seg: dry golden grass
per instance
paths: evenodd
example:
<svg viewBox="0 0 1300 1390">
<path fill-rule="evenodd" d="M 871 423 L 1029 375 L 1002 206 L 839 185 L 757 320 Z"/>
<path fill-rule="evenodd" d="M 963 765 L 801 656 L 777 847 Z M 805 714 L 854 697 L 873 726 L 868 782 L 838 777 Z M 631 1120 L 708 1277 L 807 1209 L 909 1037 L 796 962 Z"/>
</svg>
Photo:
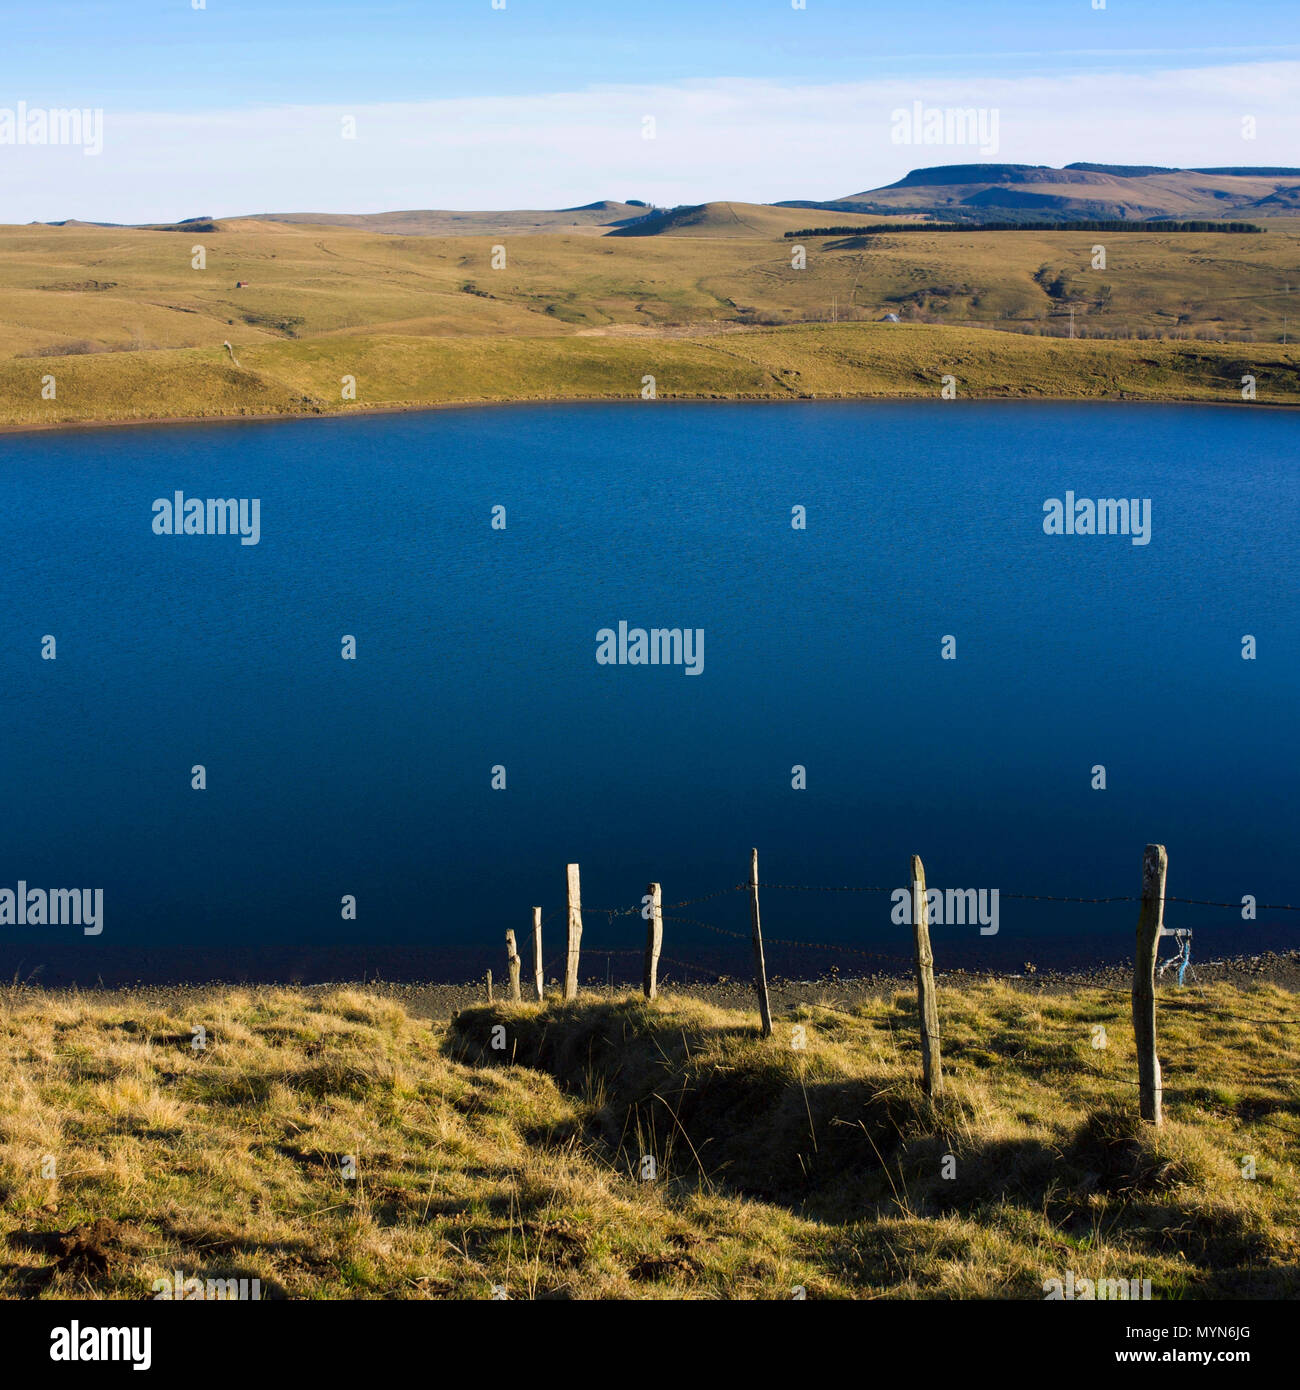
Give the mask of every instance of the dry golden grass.
<svg viewBox="0 0 1300 1390">
<path fill-rule="evenodd" d="M 888 311 L 918 321 L 1066 334 L 1071 302 L 1078 334 L 1281 340 L 1284 318 L 1296 323 L 1300 226 L 1277 220 L 1262 236 L 1197 233 L 970 232 L 805 238 L 807 267 L 795 269 L 786 230 L 827 220 L 817 212 L 717 204 L 709 221 L 673 235 L 629 238 L 563 233 L 527 236 L 396 236 L 349 228 L 239 222 L 211 233 L 77 227 L 0 227 L 0 354 L 210 346 L 335 333 L 546 337 L 601 327 L 815 323 L 879 318 Z M 1107 269 L 1093 270 L 1093 246 L 1106 243 Z M 205 269 L 192 268 L 197 246 L 205 248 Z M 493 266 L 497 246 L 505 248 L 504 265 Z"/>
<path fill-rule="evenodd" d="M 1155 1297 L 1293 1297 L 1299 1292 L 1300 1186 L 1292 1163 L 1297 1126 L 1295 998 L 1273 987 L 1164 994 L 1161 1018 L 1168 1124 L 1158 1133 L 1134 1121 L 1132 1040 L 1124 997 L 1097 988 L 1037 997 L 995 983 L 940 990 L 949 1095 L 934 1106 L 918 1092 L 913 998 L 907 993 L 847 1011 L 804 1005 L 761 1041 L 750 1017 L 682 998 L 471 1008 L 447 1025 L 415 1020 L 393 1002 L 362 990 L 197 990 L 160 1009 L 126 996 L 9 990 L 0 1004 L 1 1295 L 140 1297 L 177 1268 L 188 1277 L 261 1279 L 263 1296 L 420 1298 L 567 1297 L 789 1298 L 799 1286 L 811 1297 L 1039 1297 L 1048 1277 L 1151 1279 Z M 656 1159 L 655 1181 L 639 1180 L 646 1154 Z M 1095 1026 L 1107 1028 L 1107 1047 L 1093 1047 Z"/>
<path fill-rule="evenodd" d="M 641 401 L 644 378 L 654 376 L 658 399 L 815 399 L 893 397 L 939 399 L 945 375 L 955 378 L 957 398 L 1198 400 L 1241 405 L 1242 377 L 1254 376 L 1260 404 L 1300 403 L 1300 347 L 1203 343 L 1066 341 L 925 325 L 861 324 L 748 330 L 705 337 L 640 338 L 382 337 L 328 335 L 302 341 L 266 341 L 240 350 L 234 364 L 223 350 L 203 349 L 0 361 L 0 423 L 30 427 L 84 422 L 270 415 L 302 415 L 478 402 L 593 400 Z M 355 383 L 355 400 L 343 398 L 345 377 Z M 42 382 L 56 382 L 55 399 L 43 397 Z"/>
<path fill-rule="evenodd" d="M 956 367 L 962 394 L 1080 397 L 1125 393 L 1152 399 L 1239 399 L 1242 374 L 1259 375 L 1261 400 L 1295 400 L 1297 352 L 1281 342 L 1285 324 L 1297 321 L 1292 290 L 1300 233 L 1280 221 L 1258 236 L 1134 232 L 1110 237 L 1106 272 L 1091 269 L 1094 232 L 966 232 L 806 238 L 807 268 L 792 266 L 793 243 L 779 233 L 807 213 L 721 204 L 682 235 L 624 238 L 571 233 L 518 236 L 394 236 L 354 228 L 233 222 L 225 230 L 172 232 L 76 226 L 0 228 L 0 424 L 300 413 L 343 408 L 340 376 L 358 376 L 358 404 L 424 405 L 451 402 L 637 396 L 644 374 L 658 377 L 661 396 L 922 395 L 938 390 L 937 373 Z M 1082 343 L 1063 341 L 1070 305 Z M 898 327 L 874 323 L 888 311 L 904 319 Z M 192 268 L 201 246 L 206 268 Z"/>
</svg>

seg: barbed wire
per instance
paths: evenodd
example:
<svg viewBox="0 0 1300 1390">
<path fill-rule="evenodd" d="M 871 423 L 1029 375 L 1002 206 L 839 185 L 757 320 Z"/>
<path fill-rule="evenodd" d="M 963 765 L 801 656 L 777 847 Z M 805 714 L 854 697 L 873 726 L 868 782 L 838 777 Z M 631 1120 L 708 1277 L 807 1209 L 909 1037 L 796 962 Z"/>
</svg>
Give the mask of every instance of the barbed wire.
<svg viewBox="0 0 1300 1390">
<path fill-rule="evenodd" d="M 1235 1021 L 1254 1023 L 1266 1025 L 1293 1025 L 1300 1024 L 1300 1016 L 1271 1019 L 1258 1016 L 1249 1016 L 1226 1013 L 1210 1002 L 1200 1003 L 1167 999 L 1161 998 L 1161 1008 L 1188 1011 L 1204 1014 L 1212 1011 L 1222 1018 L 1229 1018 Z"/>
<path fill-rule="evenodd" d="M 829 892 L 868 893 L 909 891 L 911 885 L 897 885 L 893 887 L 874 885 L 808 885 L 771 883 L 760 881 L 758 887 L 767 889 L 808 892 Z M 1094 904 L 1098 903 L 1129 902 L 1141 901 L 1140 895 L 1127 895 L 1089 898 L 1043 894 L 1020 894 L 999 891 L 1001 898 L 1031 901 L 1051 901 Z M 753 885 L 743 884 L 737 888 L 747 889 Z M 1240 904 L 1226 904 L 1226 906 L 1240 906 Z"/>
<path fill-rule="evenodd" d="M 660 962 L 674 965 L 680 968 L 692 971 L 697 974 L 706 975 L 716 975 L 718 972 L 669 957 L 661 954 Z"/>
<path fill-rule="evenodd" d="M 1133 903 L 1142 901 L 1142 894 L 1113 895 L 1090 897 L 1086 896 L 1000 892 L 1000 898 L 1022 901 L 1047 901 L 1083 904 Z M 878 885 L 827 885 L 780 883 L 760 880 L 757 885 L 761 889 L 780 891 L 855 893 L 897 892 L 900 888 Z M 1222 901 L 1167 895 L 1161 900 L 1166 903 L 1237 909 L 1243 907 L 1241 901 Z M 701 898 L 672 905 L 678 907 L 720 896 L 732 891 L 746 891 L 755 886 L 749 883 L 740 883 Z M 1255 904 L 1255 911 L 1300 911 L 1300 904 Z"/>
<path fill-rule="evenodd" d="M 1166 1063 L 1161 1092 L 1172 1104 L 1194 1106 L 1231 1122 L 1269 1127 L 1293 1140 L 1300 1137 L 1300 1132 L 1259 1115 L 1244 1116 L 1219 1109 L 1194 1096 L 1180 1095 L 1180 1091 L 1203 1085 L 1191 1069 L 1185 1074 Z M 1235 1014 L 1211 1003 L 1207 997 L 1204 1002 L 1172 1000 L 1161 995 L 1160 1008 L 1214 1017 L 1215 1021 L 1231 1021 L 1265 1026 L 1300 1024 L 1300 1017 L 1267 1018 L 1262 1016 Z M 824 943 L 800 942 L 770 937 L 765 944 L 812 950 L 826 950 L 914 966 L 914 959 Z M 1109 1073 L 1081 1058 L 1076 1060 L 1084 1072 L 1104 1083 L 1141 1089 L 1142 1081 Z M 1290 1075 L 1269 1074 L 1245 1077 L 1236 1085 L 1296 1088 L 1300 1078 Z M 749 940 L 745 933 L 729 930 L 704 921 L 665 913 L 662 920 L 695 926 L 735 940 Z M 718 975 L 718 970 L 660 954 L 660 963 L 701 976 Z M 607 957 L 644 954 L 640 948 L 588 948 L 586 954 Z M 853 1011 L 823 999 L 818 1006 L 848 1017 L 861 1017 Z M 1127 1000 L 1131 998 L 1129 991 L 1102 987 L 1100 993 Z M 551 978 L 555 978 L 564 956 L 551 957 Z M 620 910 L 613 915 L 629 915 L 638 908 Z M 735 889 L 729 889 L 707 896 L 716 897 Z M 603 913 L 608 909 L 591 909 Z"/>
<path fill-rule="evenodd" d="M 907 963 L 913 963 L 911 958 L 864 950 L 860 948 L 829 943 L 797 941 L 775 937 L 764 936 L 762 944 L 790 948 L 828 951 Z M 744 941 L 752 941 L 752 935 L 718 927 L 713 924 L 694 919 L 671 916 L 664 919 L 696 926 L 721 935 Z"/>
<path fill-rule="evenodd" d="M 821 892 L 849 892 L 853 893 L 894 892 L 896 888 L 877 886 L 862 886 L 844 885 L 840 886 L 785 884 L 760 881 L 757 886 L 764 889 L 794 891 Z M 737 890 L 749 890 L 753 885 L 747 883 L 735 885 Z"/>
<path fill-rule="evenodd" d="M 688 906 L 693 906 L 701 902 L 710 901 L 737 891 L 747 890 L 749 884 L 736 884 L 702 896 L 674 903 L 662 905 L 662 911 L 669 911 Z"/>
<path fill-rule="evenodd" d="M 1240 1015 L 1214 1004 L 1207 998 L 1202 1002 L 1177 1000 L 1161 994 L 1159 1008 L 1194 1013 L 1215 1020 L 1266 1026 L 1300 1026 L 1300 1016 L 1271 1018 L 1255 1015 Z M 797 941 L 781 938 L 765 938 L 763 944 L 798 949 L 841 953 L 908 967 L 909 972 L 915 969 L 915 958 L 865 950 L 840 944 Z M 663 919 L 694 926 L 745 943 L 753 939 L 748 935 L 696 919 L 668 916 Z M 644 948 L 605 948 L 583 947 L 585 956 L 644 956 Z M 702 975 L 719 975 L 718 967 L 695 964 L 661 954 L 658 959 Z M 1085 983 L 1084 987 L 1126 1003 L 1131 1002 L 1131 991 L 1101 986 L 1090 986 Z M 1032 978 L 1020 973 L 980 971 L 980 975 L 999 980 Z M 565 964 L 565 957 L 561 956 L 553 959 L 554 973 Z"/>
<path fill-rule="evenodd" d="M 1171 896 L 1167 896 L 1162 900 L 1167 903 L 1172 902 L 1190 905 L 1240 909 L 1243 905 L 1241 901 L 1233 902 L 1220 902 Z M 1279 904 L 1255 904 L 1255 911 L 1300 911 L 1300 906 Z"/>
<path fill-rule="evenodd" d="M 1201 1104 L 1199 1108 L 1219 1117 L 1242 1124 L 1261 1124 L 1267 1127 L 1272 1128 L 1292 1139 L 1300 1138 L 1300 1130 L 1289 1129 L 1262 1116 L 1242 1116 L 1210 1106 Z"/>
<path fill-rule="evenodd" d="M 744 941 L 752 940 L 751 935 L 745 933 L 719 927 L 713 924 L 690 918 L 673 915 L 665 915 L 664 920 L 695 926 L 722 936 Z"/>
<path fill-rule="evenodd" d="M 915 957 L 868 950 L 843 943 L 820 942 L 765 936 L 765 945 L 780 946 L 788 949 L 830 952 L 912 966 Z M 720 927 L 700 919 L 681 916 L 667 909 L 715 899 L 737 891 L 748 891 L 753 885 L 743 883 L 661 908 L 661 920 L 694 926 L 721 936 L 740 941 L 749 941 L 752 934 Z M 1082 903 L 1141 902 L 1140 895 L 1087 898 L 1034 894 L 1008 894 L 1001 895 L 1016 900 Z M 899 891 L 869 886 L 841 886 L 773 884 L 760 881 L 759 887 L 797 891 L 858 892 Z M 608 927 L 621 917 L 646 916 L 645 905 L 615 908 L 585 905 L 579 910 L 605 916 Z M 1218 907 L 1236 907 L 1240 904 L 1168 897 L 1164 901 Z M 1267 1023 L 1280 1022 L 1300 1022 L 1300 1019 L 1272 1020 L 1239 1015 L 1224 1015 L 1246 1021 Z M 998 978 L 1019 977 L 1019 972 L 980 970 Z M 636 954 L 634 950 L 600 952 L 590 946 L 587 953 Z M 1262 905 L 1261 910 L 1289 910 L 1286 905 Z M 558 910 L 543 920 L 551 920 L 563 910 Z"/>
<path fill-rule="evenodd" d="M 1160 996 L 1160 1009 L 1192 1013 L 1218 1021 L 1228 1021 L 1266 1026 L 1300 1026 L 1300 1016 L 1269 1017 L 1236 1014 L 1210 1002 L 1183 1001 Z M 764 943 L 846 953 L 915 966 L 914 959 L 890 955 L 830 944 L 785 941 L 778 937 Z M 716 967 L 704 966 L 661 954 L 658 960 L 701 975 L 719 975 Z M 583 948 L 585 956 L 644 956 L 644 948 Z M 667 919 L 701 927 L 738 940 L 750 940 L 742 933 L 729 931 L 697 920 L 673 917 Z M 543 960 L 543 975 L 556 980 L 567 961 L 562 954 Z M 1250 1082 L 1285 1084 L 1295 1084 L 1296 1079 L 1288 1076 L 1249 1077 Z M 1127 1002 L 1131 1001 L 1131 991 L 1100 987 L 1090 987 Z M 819 1006 L 849 1013 L 826 1001 L 822 1001 Z M 1004 979 L 1012 977 L 1001 973 L 989 972 L 993 978 Z M 1095 1075 L 1107 1075 L 1092 1067 Z"/>
<path fill-rule="evenodd" d="M 584 904 L 579 910 L 583 913 L 590 912 L 606 916 L 611 924 L 615 918 L 636 914 L 640 915 L 643 909 L 641 905 L 630 907 L 611 908 L 591 906 Z"/>
<path fill-rule="evenodd" d="M 756 885 L 746 882 L 733 884 L 706 894 L 661 906 L 661 912 L 667 914 L 681 908 L 727 896 L 732 893 L 751 891 L 754 887 L 774 891 L 845 893 L 897 893 L 901 888 L 878 885 L 827 885 L 782 883 L 760 880 Z M 1120 903 L 1138 903 L 1143 900 L 1140 894 L 1112 895 L 1090 897 L 1073 895 L 1036 894 L 999 891 L 1000 899 L 1016 901 L 1052 902 L 1092 905 Z M 625 916 L 647 916 L 647 905 L 642 903 L 631 906 L 611 907 L 583 904 L 579 910 L 605 916 L 608 925 Z M 1166 895 L 1161 902 L 1226 909 L 1241 909 L 1241 901 L 1223 901 Z M 1300 905 L 1284 904 L 1255 904 L 1255 911 L 1300 911 Z M 543 917 L 543 926 L 568 910 L 560 907 Z M 852 949 L 831 947 L 828 943 L 793 943 L 818 949 Z"/>
<path fill-rule="evenodd" d="M 746 881 L 732 884 L 701 895 L 661 906 L 661 921 L 694 927 L 737 942 L 750 942 L 752 933 L 720 927 L 715 923 L 680 915 L 676 910 L 759 888 L 774 891 L 841 893 L 894 893 L 900 889 L 879 885 L 840 885 L 781 883 L 760 879 L 756 885 Z M 848 944 L 765 936 L 764 945 L 790 950 L 830 953 L 906 968 L 909 974 L 915 967 L 915 956 L 869 950 Z M 1282 1026 L 1300 1025 L 1300 1016 L 1273 1018 L 1254 1015 L 1241 1015 L 1211 1004 L 1198 980 L 1193 982 L 1205 1003 L 1173 1000 L 1161 995 L 1161 1008 L 1200 1012 L 1219 1021 Z M 1140 894 L 1098 896 L 1094 897 L 1003 892 L 999 895 L 1007 900 L 1083 904 L 1139 903 L 1144 900 Z M 644 901 L 635 905 L 614 907 L 584 904 L 579 911 L 604 917 L 609 928 L 624 917 L 649 918 L 648 908 Z M 1166 895 L 1161 903 L 1228 909 L 1240 909 L 1242 903 Z M 643 948 L 599 948 L 588 946 L 583 953 L 589 956 L 642 955 Z M 701 975 L 716 974 L 718 970 L 661 955 L 660 959 Z M 980 968 L 974 973 L 1001 980 L 1028 978 L 1024 973 Z M 1256 911 L 1299 911 L 1299 907 L 1290 904 L 1256 904 Z M 543 926 L 565 915 L 567 908 L 556 908 L 542 919 Z M 1128 999 L 1129 991 L 1103 988 L 1101 992 Z M 562 955 L 554 966 L 558 970 L 566 963 Z"/>
<path fill-rule="evenodd" d="M 1164 1094 L 1190 1084 L 1205 1084 L 1197 1081 L 1195 1072 L 1180 1073 L 1167 1063 L 1163 1066 L 1160 1090 Z M 1289 1076 L 1262 1075 L 1242 1078 L 1238 1085 L 1296 1085 L 1296 1078 Z M 1108 1082 L 1132 1086 L 1142 1086 L 1140 1081 L 1118 1076 L 1112 1076 L 1084 1060 L 1080 1063 L 1086 1071 Z"/>
<path fill-rule="evenodd" d="M 1116 895 L 1101 897 L 1062 896 L 1046 894 L 1027 894 L 1000 892 L 1000 898 L 1024 901 L 1046 901 L 1088 904 L 1100 904 L 1121 902 L 1128 903 L 1141 901 L 1140 895 Z"/>
</svg>

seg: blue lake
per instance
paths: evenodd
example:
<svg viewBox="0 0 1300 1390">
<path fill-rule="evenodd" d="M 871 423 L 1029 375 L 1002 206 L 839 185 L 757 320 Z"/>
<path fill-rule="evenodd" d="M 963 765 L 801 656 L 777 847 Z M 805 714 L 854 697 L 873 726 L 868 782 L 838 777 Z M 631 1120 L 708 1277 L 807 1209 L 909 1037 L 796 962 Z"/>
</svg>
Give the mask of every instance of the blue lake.
<svg viewBox="0 0 1300 1390">
<path fill-rule="evenodd" d="M 742 882 L 753 845 L 772 884 L 901 887 L 918 852 L 933 885 L 1001 891 L 999 931 L 935 927 L 939 966 L 1046 967 L 1129 953 L 1136 907 L 1028 901 L 1010 894 L 1100 897 L 1136 894 L 1145 842 L 1169 846 L 1169 894 L 1228 902 L 1295 903 L 1300 832 L 1300 420 L 1266 408 L 1010 403 L 657 404 L 479 409 L 289 422 L 114 429 L 0 436 L 0 888 L 102 887 L 104 929 L 0 924 L 0 969 L 56 979 L 445 974 L 502 966 L 505 928 L 527 939 L 532 904 L 561 908 L 566 861 L 581 862 L 586 903 L 634 907 L 653 878 L 670 904 Z M 890 894 L 769 890 L 762 897 L 768 936 L 906 956 L 911 929 L 890 922 Z M 670 914 L 664 948 L 676 971 L 744 973 L 747 901 L 735 891 Z M 1170 904 L 1167 922 L 1196 929 L 1195 957 L 1295 944 L 1298 914 Z M 155 534 L 153 503 L 184 496 L 260 499 L 260 538 Z M 1149 544 L 1121 535 L 1046 535 L 1044 502 L 1075 497 L 1151 499 Z M 619 626 L 703 630 L 703 667 L 598 663 L 597 632 Z M 638 951 L 644 923 L 590 912 L 583 944 L 592 951 Z M 777 973 L 871 969 L 869 957 L 773 947 Z M 636 955 L 589 955 L 587 974 L 635 972 Z M 547 956 L 558 958 L 564 921 L 547 921 Z"/>
</svg>

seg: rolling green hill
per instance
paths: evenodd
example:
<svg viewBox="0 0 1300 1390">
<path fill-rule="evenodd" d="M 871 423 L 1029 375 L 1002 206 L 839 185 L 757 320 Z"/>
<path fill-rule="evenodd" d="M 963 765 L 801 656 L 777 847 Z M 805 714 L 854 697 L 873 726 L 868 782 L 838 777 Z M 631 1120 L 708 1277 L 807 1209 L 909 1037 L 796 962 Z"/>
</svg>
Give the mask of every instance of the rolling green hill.
<svg viewBox="0 0 1300 1390">
<path fill-rule="evenodd" d="M 1238 399 L 1241 375 L 1256 375 L 1262 400 L 1293 399 L 1300 229 L 1278 219 L 1260 236 L 1142 230 L 1114 236 L 1088 231 L 890 231 L 888 219 L 846 220 L 842 235 L 786 238 L 809 217 L 806 211 L 714 203 L 654 236 L 595 235 L 592 229 L 483 236 L 394 235 L 363 229 L 224 218 L 170 230 L 71 225 L 0 228 L 0 424 L 274 413 L 483 400 L 639 397 L 641 377 L 655 375 L 661 397 L 925 394 L 956 364 L 962 394 Z M 358 377 L 357 401 L 339 399 L 339 377 Z M 1097 242 L 1105 243 L 1106 268 L 1095 268 Z"/>
<path fill-rule="evenodd" d="M 1242 377 L 1255 376 L 1260 403 L 1300 405 L 1300 349 L 1207 343 L 1071 341 L 922 325 L 856 324 L 756 329 L 680 336 L 451 337 L 329 334 L 302 341 L 261 339 L 239 349 L 236 362 L 220 347 L 0 361 L 0 423 L 27 427 L 97 421 L 315 414 L 465 403 L 592 399 L 625 400 L 653 409 L 643 396 L 646 376 L 654 377 L 657 399 L 820 399 L 844 397 L 939 397 L 944 376 L 954 377 L 958 398 L 1187 400 L 1240 404 Z M 355 399 L 343 398 L 345 377 L 355 381 Z M 57 397 L 46 400 L 42 387 L 53 378 Z"/>
</svg>

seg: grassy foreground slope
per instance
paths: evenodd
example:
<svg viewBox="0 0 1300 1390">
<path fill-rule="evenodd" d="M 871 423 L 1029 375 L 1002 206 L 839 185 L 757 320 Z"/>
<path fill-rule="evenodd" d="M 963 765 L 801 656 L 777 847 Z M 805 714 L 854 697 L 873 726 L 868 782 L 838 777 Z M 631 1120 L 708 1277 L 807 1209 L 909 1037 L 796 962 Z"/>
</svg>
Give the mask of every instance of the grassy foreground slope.
<svg viewBox="0 0 1300 1390">
<path fill-rule="evenodd" d="M 1189 400 L 1241 403 L 1242 377 L 1253 375 L 1261 404 L 1300 403 L 1300 347 L 1179 342 L 1065 341 L 934 326 L 861 324 L 748 330 L 700 336 L 519 339 L 507 337 L 332 336 L 300 341 L 264 341 L 241 350 L 233 362 L 223 348 L 0 361 L 0 424 L 31 426 L 100 421 L 328 413 L 455 403 L 591 399 L 641 400 L 649 376 L 659 399 L 894 397 L 938 398 L 944 376 L 953 376 L 960 397 Z M 344 399 L 345 377 L 355 382 L 355 399 Z M 55 396 L 48 400 L 43 391 L 52 378 Z"/>
<path fill-rule="evenodd" d="M 159 1277 L 259 1278 L 264 1297 L 490 1298 L 499 1285 L 513 1298 L 690 1297 L 977 1297 L 1041 1299 L 1046 1278 L 1150 1279 L 1154 1298 L 1300 1295 L 1300 1182 L 1292 1162 L 1297 1131 L 1295 997 L 1273 986 L 1162 995 L 1167 1123 L 1158 1133 L 1135 1120 L 1134 1059 L 1125 997 L 1099 988 L 1036 996 L 1003 984 L 940 988 L 948 1094 L 936 1105 L 919 1093 L 914 997 L 909 991 L 852 1008 L 804 1004 L 762 1041 L 750 1016 L 691 1000 L 623 998 L 466 1009 L 448 1025 L 417 1020 L 391 1001 L 365 991 L 211 990 L 181 994 L 164 1006 L 127 996 L 8 990 L 0 1000 L 0 1295 L 146 1297 Z"/>
</svg>

